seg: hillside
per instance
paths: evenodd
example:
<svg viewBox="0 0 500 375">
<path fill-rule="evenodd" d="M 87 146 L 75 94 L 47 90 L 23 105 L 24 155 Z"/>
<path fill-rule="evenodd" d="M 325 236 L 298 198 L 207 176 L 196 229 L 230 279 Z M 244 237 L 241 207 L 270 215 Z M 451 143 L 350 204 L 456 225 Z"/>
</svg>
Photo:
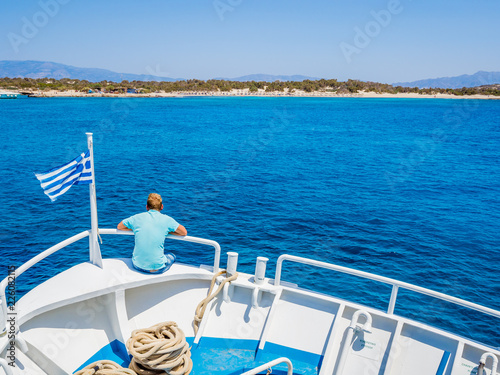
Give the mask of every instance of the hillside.
<svg viewBox="0 0 500 375">
<path fill-rule="evenodd" d="M 483 95 L 488 96 L 500 96 L 500 90 L 494 85 L 473 88 L 451 89 L 424 89 L 395 86 L 373 82 L 365 82 L 354 80 L 343 82 L 332 80 L 277 81 L 270 82 L 213 80 L 204 81 L 194 79 L 171 82 L 141 81 L 125 81 L 117 82 L 105 81 L 93 83 L 86 80 L 70 79 L 66 78 L 58 80 L 43 78 L 0 78 L 0 89 L 21 91 L 27 95 L 42 95 L 49 92 L 62 92 L 83 93 L 114 94 L 139 93 L 145 94 L 180 93 L 200 93 L 207 96 L 213 93 L 224 93 L 229 94 L 235 90 L 241 94 L 245 90 L 247 94 L 260 93 L 273 93 L 279 95 L 293 95 L 297 93 L 317 93 L 326 95 L 349 96 L 360 94 L 364 95 L 368 93 L 379 94 L 397 94 L 430 95 L 444 94 L 455 96 Z"/>
<path fill-rule="evenodd" d="M 293 81 L 298 82 L 306 80 L 318 80 L 319 78 L 310 77 L 301 75 L 280 75 L 258 74 L 252 74 L 233 78 L 217 78 L 215 79 L 230 81 L 248 82 L 253 81 L 262 81 L 267 82 L 282 81 L 284 82 L 289 81 Z"/>
<path fill-rule="evenodd" d="M 143 75 L 124 73 L 119 73 L 104 69 L 92 68 L 81 68 L 52 62 L 40 61 L 0 61 L 0 78 L 31 78 L 35 79 L 44 78 L 61 79 L 66 78 L 82 80 L 86 80 L 90 82 L 99 82 L 103 81 L 122 82 L 123 80 L 132 81 L 144 81 L 169 82 L 185 80 L 181 78 L 162 77 L 151 75 Z M 251 81 L 264 81 L 268 82 L 281 81 L 294 81 L 313 80 L 317 79 L 300 75 L 294 75 L 290 76 L 284 75 L 253 74 L 234 78 L 216 78 L 217 80 L 236 81 L 242 82 Z"/>
<path fill-rule="evenodd" d="M 52 62 L 36 61 L 0 61 L 0 77 L 17 78 L 46 78 L 61 79 L 66 78 L 84 80 L 91 82 L 109 81 L 120 82 L 124 80 L 131 81 L 165 81 L 169 82 L 176 81 L 176 79 L 165 77 L 161 77 L 150 75 L 143 75 L 123 73 L 117 73 L 106 69 L 90 68 L 81 68 Z"/>
<path fill-rule="evenodd" d="M 457 89 L 465 87 L 468 88 L 489 85 L 496 84 L 500 84 L 500 72 L 490 72 L 480 71 L 471 75 L 466 75 L 468 74 L 452 77 L 445 77 L 430 79 L 426 79 L 410 82 L 401 82 L 392 84 L 396 86 L 426 88 L 444 88 Z"/>
</svg>

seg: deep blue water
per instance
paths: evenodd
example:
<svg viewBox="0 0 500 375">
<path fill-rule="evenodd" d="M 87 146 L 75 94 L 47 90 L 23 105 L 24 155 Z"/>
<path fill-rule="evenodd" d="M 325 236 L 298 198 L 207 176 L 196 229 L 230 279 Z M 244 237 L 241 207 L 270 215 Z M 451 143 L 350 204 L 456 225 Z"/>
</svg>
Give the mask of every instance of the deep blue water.
<svg viewBox="0 0 500 375">
<path fill-rule="evenodd" d="M 88 187 L 75 186 L 54 204 L 45 196 L 33 174 L 69 161 L 86 149 L 85 131 L 94 132 L 96 177 L 100 227 L 113 228 L 125 218 L 144 209 L 147 193 L 155 191 L 164 197 L 165 211 L 187 227 L 190 235 L 213 239 L 221 244 L 223 252 L 236 251 L 240 253 L 239 270 L 253 273 L 256 256 L 269 256 L 268 276 L 273 276 L 278 255 L 286 253 L 318 259 L 406 281 L 500 310 L 499 244 L 500 222 L 500 101 L 411 99 L 297 98 L 210 98 L 126 99 L 96 98 L 92 99 L 36 99 L 0 101 L 0 126 L 2 131 L 0 209 L 4 224 L 0 235 L 1 277 L 6 276 L 8 264 L 18 266 L 55 243 L 90 227 Z M 499 346 L 500 321 L 428 298 L 401 291 L 396 312 Z M 285 263 L 283 280 L 386 310 L 390 292 L 387 286 L 314 268 Z M 86 239 L 55 254 L 17 279 L 18 295 L 61 269 L 88 260 Z M 167 242 L 181 263 L 212 264 L 212 248 Z M 103 236 L 103 257 L 130 257 L 133 237 Z"/>
</svg>

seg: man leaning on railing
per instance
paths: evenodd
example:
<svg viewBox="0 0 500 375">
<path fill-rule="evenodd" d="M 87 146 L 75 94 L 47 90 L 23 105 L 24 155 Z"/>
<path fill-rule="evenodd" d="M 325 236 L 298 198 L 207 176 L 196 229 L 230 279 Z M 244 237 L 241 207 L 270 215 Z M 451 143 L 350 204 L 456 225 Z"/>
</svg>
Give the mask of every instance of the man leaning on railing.
<svg viewBox="0 0 500 375">
<path fill-rule="evenodd" d="M 148 197 L 146 211 L 132 216 L 120 222 L 117 227 L 120 230 L 133 231 L 135 236 L 135 245 L 132 258 L 133 265 L 138 270 L 150 274 L 155 274 L 162 273 L 168 270 L 175 261 L 176 257 L 171 253 L 164 254 L 164 247 L 165 235 L 170 234 L 184 236 L 188 235 L 185 227 L 177 222 L 169 216 L 159 213 L 163 208 L 162 199 L 160 195 L 152 192 Z"/>
</svg>

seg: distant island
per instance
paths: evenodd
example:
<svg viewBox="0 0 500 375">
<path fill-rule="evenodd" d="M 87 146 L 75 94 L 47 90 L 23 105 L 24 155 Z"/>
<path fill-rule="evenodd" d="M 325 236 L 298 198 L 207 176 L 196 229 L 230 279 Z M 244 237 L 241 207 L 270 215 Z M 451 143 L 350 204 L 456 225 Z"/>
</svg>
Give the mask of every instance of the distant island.
<svg viewBox="0 0 500 375">
<path fill-rule="evenodd" d="M 500 73 L 492 72 L 479 72 L 475 74 L 411 82 L 404 84 L 392 84 L 360 81 L 351 79 L 343 82 L 335 79 L 321 79 L 299 75 L 280 75 L 254 74 L 235 78 L 221 78 L 205 80 L 161 77 L 155 74 L 159 69 L 149 69 L 152 75 L 145 75 L 118 73 L 103 69 L 89 68 L 81 68 L 58 63 L 43 61 L 24 61 L 2 60 L 0 64 L 0 90 L 17 92 L 28 96 L 45 97 L 63 96 L 68 97 L 95 96 L 113 97 L 120 96 L 139 97 L 198 96 L 272 96 L 385 97 L 405 97 L 470 98 L 500 98 Z M 443 83 L 442 87 L 435 86 Z"/>
<path fill-rule="evenodd" d="M 144 81 L 132 81 L 124 80 L 120 82 L 105 81 L 97 82 L 65 78 L 61 79 L 41 78 L 0 78 L 0 89 L 18 92 L 28 96 L 45 97 L 63 96 L 70 97 L 93 96 L 105 96 L 109 97 L 124 96 L 136 97 L 140 96 L 153 97 L 197 95 L 273 96 L 328 96 L 389 97 L 397 96 L 402 97 L 424 97 L 459 98 L 463 97 L 474 98 L 500 98 L 500 85 L 488 85 L 471 88 L 451 89 L 405 87 L 379 83 L 350 80 L 343 82 L 333 79 L 329 80 L 277 81 L 272 82 L 258 81 L 248 81 L 244 82 L 223 80 L 209 80 L 205 81 L 194 79 L 170 82 Z"/>
<path fill-rule="evenodd" d="M 426 79 L 410 82 L 393 83 L 393 86 L 418 87 L 421 88 L 453 88 L 476 87 L 500 83 L 500 72 L 493 72 L 479 71 L 471 75 L 466 74 L 452 77 L 443 77 L 430 79 Z"/>
<path fill-rule="evenodd" d="M 137 81 L 150 82 L 148 81 L 164 82 L 187 81 L 187 79 L 166 77 L 160 66 L 153 67 L 149 66 L 145 68 L 146 74 L 119 73 L 105 69 L 77 67 L 59 63 L 47 61 L 21 60 L 0 60 L 0 77 L 11 78 L 48 78 L 58 80 L 65 79 L 87 81 L 92 83 L 109 82 L 120 83 L 124 81 L 132 82 Z M 416 87 L 422 89 L 428 88 L 459 89 L 500 84 L 500 72 L 493 72 L 479 71 L 470 75 L 466 74 L 458 76 L 427 79 L 409 82 L 401 82 L 397 83 L 387 82 L 394 87 Z M 252 74 L 233 78 L 223 77 L 213 78 L 212 81 L 265 82 L 273 82 L 278 81 L 282 82 L 319 81 L 323 78 L 330 82 L 332 80 L 326 77 L 313 77 L 301 75 Z"/>
<path fill-rule="evenodd" d="M 23 61 L 9 60 L 2 60 L 0 63 L 0 77 L 19 78 L 46 78 L 61 79 L 66 78 L 84 80 L 91 82 L 111 81 L 116 82 L 120 82 L 124 80 L 131 81 L 165 81 L 169 82 L 186 80 L 183 78 L 174 78 L 159 76 L 161 69 L 159 66 L 155 67 L 148 66 L 146 70 L 150 74 L 142 74 L 120 73 L 104 69 L 96 68 L 84 68 L 52 62 L 27 60 Z M 315 80 L 319 78 L 300 75 L 280 75 L 258 74 L 252 74 L 233 78 L 219 77 L 214 79 L 218 80 L 237 81 L 265 81 L 270 82 L 278 80 L 283 81 L 300 81 L 308 79 Z"/>
</svg>

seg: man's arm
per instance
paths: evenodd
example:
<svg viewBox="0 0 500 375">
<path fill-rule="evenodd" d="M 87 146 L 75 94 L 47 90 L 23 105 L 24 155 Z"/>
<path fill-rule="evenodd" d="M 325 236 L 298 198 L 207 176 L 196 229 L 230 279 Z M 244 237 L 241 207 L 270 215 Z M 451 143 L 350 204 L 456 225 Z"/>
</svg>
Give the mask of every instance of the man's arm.
<svg viewBox="0 0 500 375">
<path fill-rule="evenodd" d="M 187 235 L 187 231 L 185 227 L 184 226 L 179 224 L 178 228 L 173 232 L 169 232 L 169 234 L 177 235 L 181 236 L 185 236 Z"/>
<path fill-rule="evenodd" d="M 133 230 L 127 227 L 123 224 L 123 221 L 122 221 L 118 224 L 117 229 L 122 230 L 128 231 L 132 231 Z"/>
</svg>

